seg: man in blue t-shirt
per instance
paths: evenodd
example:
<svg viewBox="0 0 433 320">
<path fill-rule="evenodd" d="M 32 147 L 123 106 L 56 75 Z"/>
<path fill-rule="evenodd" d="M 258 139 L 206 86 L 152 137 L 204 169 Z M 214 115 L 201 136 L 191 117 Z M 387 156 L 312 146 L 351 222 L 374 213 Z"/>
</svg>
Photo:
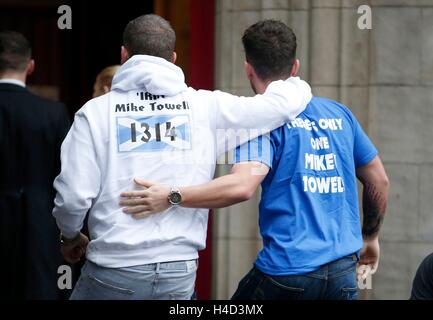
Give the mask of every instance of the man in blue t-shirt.
<svg viewBox="0 0 433 320">
<path fill-rule="evenodd" d="M 376 149 L 350 110 L 340 103 L 324 98 L 314 97 L 301 115 L 295 120 L 238 148 L 235 153 L 235 164 L 231 173 L 200 186 L 178 188 L 182 197 L 180 206 L 216 208 L 228 206 L 249 199 L 261 183 L 262 193 L 259 209 L 259 222 L 263 245 L 252 270 L 242 279 L 232 299 L 357 299 L 356 265 L 360 263 L 362 276 L 376 273 L 379 261 L 379 245 L 378 236 L 385 212 L 389 186 L 388 179 Z M 246 54 L 246 73 L 256 94 L 264 92 L 270 81 L 296 75 L 299 68 L 299 62 L 296 58 L 296 38 L 291 29 L 281 22 L 266 20 L 255 24 L 244 31 L 243 42 Z M 125 200 L 123 204 L 133 206 L 127 210 L 131 214 L 161 212 L 169 207 L 167 199 L 169 192 L 167 187 L 146 182 L 140 183 L 149 189 L 128 194 L 142 199 Z M 363 225 L 361 228 L 357 190 L 357 177 L 363 185 Z"/>
</svg>

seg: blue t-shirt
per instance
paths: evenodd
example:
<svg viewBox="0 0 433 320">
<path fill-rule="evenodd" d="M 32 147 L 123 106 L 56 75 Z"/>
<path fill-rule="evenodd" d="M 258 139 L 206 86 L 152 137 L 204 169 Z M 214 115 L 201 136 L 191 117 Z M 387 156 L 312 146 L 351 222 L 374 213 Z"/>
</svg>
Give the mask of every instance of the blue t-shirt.
<svg viewBox="0 0 433 320">
<path fill-rule="evenodd" d="M 298 118 L 271 132 L 239 147 L 235 154 L 235 162 L 258 161 L 270 167 L 270 171 L 262 183 L 262 194 L 259 209 L 259 224 L 263 242 L 263 249 L 258 255 L 255 266 L 265 274 L 274 275 L 302 275 L 316 270 L 323 265 L 359 251 L 363 244 L 358 201 L 356 168 L 367 164 L 374 159 L 378 152 L 350 110 L 340 103 L 324 98 L 314 97 L 305 110 Z"/>
</svg>

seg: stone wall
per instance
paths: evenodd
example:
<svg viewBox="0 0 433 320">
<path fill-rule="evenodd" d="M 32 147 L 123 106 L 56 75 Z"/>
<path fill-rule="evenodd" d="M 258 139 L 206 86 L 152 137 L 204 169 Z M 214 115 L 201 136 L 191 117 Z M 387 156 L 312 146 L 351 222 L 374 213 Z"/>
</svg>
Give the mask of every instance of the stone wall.
<svg viewBox="0 0 433 320">
<path fill-rule="evenodd" d="M 410 293 L 411 283 L 417 267 L 423 258 L 433 250 L 433 148 L 433 130 L 430 126 L 433 120 L 433 0 L 217 0 L 216 35 L 216 88 L 243 95 L 253 95 L 243 71 L 244 56 L 240 38 L 245 28 L 261 19 L 270 18 L 281 20 L 293 28 L 298 38 L 298 56 L 301 61 L 301 76 L 310 82 L 316 95 L 324 96 L 341 101 L 351 108 L 380 151 L 391 181 L 391 191 L 387 215 L 381 236 L 382 259 L 379 272 L 373 279 L 373 290 L 361 293 L 364 299 L 407 299 Z M 261 243 L 257 227 L 258 193 L 252 201 L 216 212 L 214 218 L 214 252 L 213 297 L 217 299 L 229 298 L 236 288 L 238 281 L 251 267 Z M 360 4 L 369 4 L 373 10 L 372 30 L 360 30 L 357 26 L 359 15 L 356 10 Z M 219 174 L 224 174 L 230 168 L 219 166 Z"/>
</svg>

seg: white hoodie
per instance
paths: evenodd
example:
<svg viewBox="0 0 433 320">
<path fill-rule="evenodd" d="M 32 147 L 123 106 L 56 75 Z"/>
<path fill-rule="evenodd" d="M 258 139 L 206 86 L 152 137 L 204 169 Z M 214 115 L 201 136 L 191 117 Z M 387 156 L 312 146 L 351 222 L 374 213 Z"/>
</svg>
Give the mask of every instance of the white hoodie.
<svg viewBox="0 0 433 320">
<path fill-rule="evenodd" d="M 87 259 L 101 266 L 114 268 L 127 267 L 152 263 L 194 259 L 198 257 L 198 250 L 205 248 L 208 210 L 175 207 L 141 220 L 136 220 L 124 213 L 119 205 L 120 193 L 135 188 L 133 177 L 174 186 L 185 186 L 202 184 L 211 180 L 214 174 L 216 157 L 227 150 L 227 139 L 233 139 L 238 129 L 261 129 L 235 139 L 237 145 L 280 126 L 285 122 L 295 119 L 305 108 L 311 98 L 311 89 L 307 83 L 297 78 L 274 82 L 269 85 L 265 94 L 252 97 L 239 97 L 217 91 L 195 90 L 186 86 L 181 69 L 163 59 L 151 56 L 137 55 L 131 58 L 119 69 L 114 78 L 111 92 L 89 101 L 76 113 L 73 125 L 63 143 L 61 151 L 62 170 L 54 183 L 57 193 L 53 214 L 64 236 L 72 238 L 82 229 L 84 217 L 89 213 L 88 225 L 91 241 L 87 249 Z M 224 129 L 223 139 L 217 139 L 217 129 Z"/>
</svg>

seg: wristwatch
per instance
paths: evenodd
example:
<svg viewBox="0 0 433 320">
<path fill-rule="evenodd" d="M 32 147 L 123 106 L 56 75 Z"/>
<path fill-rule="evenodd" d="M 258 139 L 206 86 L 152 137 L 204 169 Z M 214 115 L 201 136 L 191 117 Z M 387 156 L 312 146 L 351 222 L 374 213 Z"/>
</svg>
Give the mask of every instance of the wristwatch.
<svg viewBox="0 0 433 320">
<path fill-rule="evenodd" d="M 60 234 L 60 238 L 59 236 L 60 243 L 63 247 L 63 245 L 68 245 L 74 242 L 79 238 L 80 234 L 81 233 L 76 234 L 78 235 L 71 239 L 66 238 L 61 232 Z"/>
<path fill-rule="evenodd" d="M 168 201 L 171 205 L 175 206 L 179 206 L 181 204 L 182 200 L 182 195 L 177 187 L 171 187 L 170 192 L 168 196 Z"/>
</svg>

